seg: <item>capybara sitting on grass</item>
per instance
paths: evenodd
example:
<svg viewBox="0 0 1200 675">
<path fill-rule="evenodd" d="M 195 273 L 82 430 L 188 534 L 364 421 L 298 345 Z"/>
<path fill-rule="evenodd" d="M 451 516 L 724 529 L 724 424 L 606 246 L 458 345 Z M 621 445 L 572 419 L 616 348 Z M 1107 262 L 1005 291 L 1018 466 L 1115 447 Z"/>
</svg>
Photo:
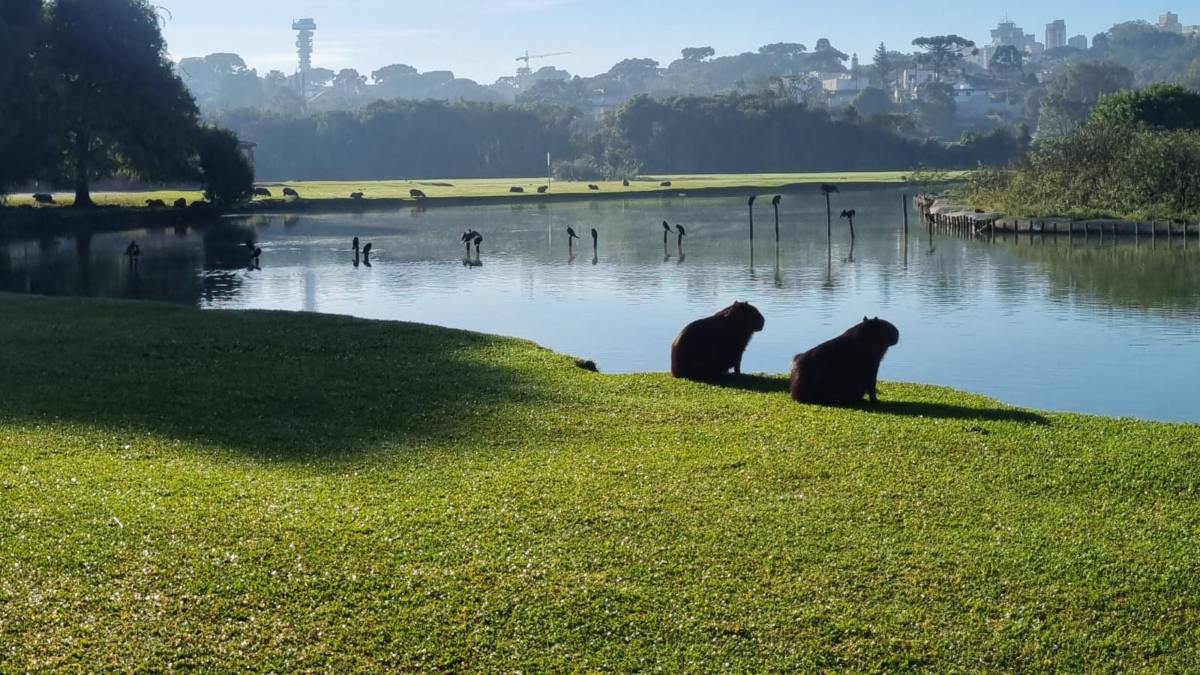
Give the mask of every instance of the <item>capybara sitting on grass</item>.
<svg viewBox="0 0 1200 675">
<path fill-rule="evenodd" d="M 793 399 L 802 403 L 839 406 L 850 406 L 860 403 L 864 395 L 868 395 L 873 403 L 878 401 L 877 383 L 879 367 L 888 349 L 899 342 L 899 331 L 893 324 L 877 318 L 871 319 L 864 317 L 863 322 L 847 330 L 844 334 L 795 357 L 792 364 L 790 392 Z"/>
<path fill-rule="evenodd" d="M 731 369 L 740 376 L 743 354 L 754 333 L 762 331 L 765 325 L 764 317 L 756 308 L 746 302 L 736 302 L 712 316 L 695 321 L 685 327 L 673 343 L 671 353 L 671 372 L 674 377 L 698 381 L 711 381 L 726 375 Z"/>
</svg>

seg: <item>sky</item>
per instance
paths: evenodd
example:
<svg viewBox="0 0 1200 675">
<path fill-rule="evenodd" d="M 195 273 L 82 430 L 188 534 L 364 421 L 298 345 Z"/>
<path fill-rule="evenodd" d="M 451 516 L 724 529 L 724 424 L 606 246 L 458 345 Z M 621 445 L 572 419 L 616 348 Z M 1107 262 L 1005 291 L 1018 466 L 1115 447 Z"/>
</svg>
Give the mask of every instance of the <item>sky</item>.
<svg viewBox="0 0 1200 675">
<path fill-rule="evenodd" d="M 911 0 L 899 2 L 776 0 L 640 0 L 420 0 L 153 0 L 169 11 L 164 29 L 173 60 L 216 52 L 236 52 L 261 73 L 275 68 L 290 74 L 296 70 L 295 35 L 290 29 L 292 18 L 316 19 L 314 65 L 334 69 L 352 67 L 365 74 L 386 64 L 406 63 L 422 71 L 448 70 L 486 84 L 516 71 L 516 57 L 524 53 L 571 52 L 532 63 L 535 69 L 549 64 L 585 77 L 606 71 L 618 60 L 633 57 L 650 57 L 666 65 L 688 46 L 712 46 L 719 56 L 744 52 L 772 42 L 799 42 L 812 48 L 819 37 L 828 37 L 834 46 L 867 62 L 881 40 L 893 49 L 911 51 L 911 41 L 917 36 L 956 33 L 982 44 L 990 40 L 989 30 L 1006 17 L 1043 40 L 1046 23 L 1065 18 L 1069 35 L 1094 35 L 1121 21 L 1140 19 L 1153 22 L 1166 10 L 1177 12 L 1183 24 L 1200 24 L 1200 4 L 1192 0 L 1039 0 L 1015 0 L 1005 3 L 980 3 L 976 1 Z"/>
</svg>

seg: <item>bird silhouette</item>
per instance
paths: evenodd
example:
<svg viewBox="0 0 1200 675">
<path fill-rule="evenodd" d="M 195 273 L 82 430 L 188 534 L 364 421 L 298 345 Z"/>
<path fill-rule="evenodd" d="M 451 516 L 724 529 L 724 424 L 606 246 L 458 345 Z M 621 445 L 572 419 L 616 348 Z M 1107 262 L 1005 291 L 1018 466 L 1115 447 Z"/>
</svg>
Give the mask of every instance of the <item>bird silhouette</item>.
<svg viewBox="0 0 1200 675">
<path fill-rule="evenodd" d="M 753 195 L 748 198 L 749 216 L 749 228 L 751 242 L 753 242 L 754 236 L 754 205 L 758 196 Z"/>
<path fill-rule="evenodd" d="M 686 230 L 682 225 L 676 224 L 676 229 L 678 233 L 678 237 L 677 244 L 679 250 L 679 254 L 682 259 L 683 253 L 682 244 L 683 240 L 686 235 Z"/>
<path fill-rule="evenodd" d="M 130 242 L 125 251 L 124 254 L 127 257 L 134 258 L 140 255 L 140 247 L 135 240 Z"/>
<path fill-rule="evenodd" d="M 477 233 L 473 229 L 469 229 L 462 234 L 461 239 L 465 246 L 465 254 L 469 256 L 471 245 Z"/>
<path fill-rule="evenodd" d="M 854 218 L 856 215 L 856 210 L 850 209 L 852 210 L 843 210 L 840 217 L 848 220 L 849 225 L 851 231 L 852 241 L 855 239 Z"/>
<path fill-rule="evenodd" d="M 775 195 L 772 200 L 772 205 L 774 209 L 775 223 L 775 238 L 777 245 L 779 241 L 779 206 L 782 200 L 782 195 Z"/>
<path fill-rule="evenodd" d="M 364 258 L 369 258 L 370 255 L 373 248 L 373 244 L 369 242 L 362 248 L 363 252 Z"/>
<path fill-rule="evenodd" d="M 569 238 L 574 239 L 578 239 L 579 237 L 572 227 L 568 227 L 567 232 L 569 236 Z"/>
<path fill-rule="evenodd" d="M 256 269 L 260 269 L 260 260 L 262 253 L 262 248 L 255 247 L 250 255 L 250 263 L 251 267 Z"/>
<path fill-rule="evenodd" d="M 353 249 L 356 253 L 360 250 L 360 240 L 357 236 L 353 238 L 352 245 Z"/>
<path fill-rule="evenodd" d="M 831 194 L 839 192 L 839 188 L 835 185 L 822 183 L 819 188 L 826 200 L 827 208 L 827 237 L 832 237 L 832 219 Z"/>
<path fill-rule="evenodd" d="M 480 252 L 480 247 L 483 240 L 483 236 L 479 233 L 475 231 L 472 241 L 474 245 L 476 258 L 478 259 Z"/>
</svg>

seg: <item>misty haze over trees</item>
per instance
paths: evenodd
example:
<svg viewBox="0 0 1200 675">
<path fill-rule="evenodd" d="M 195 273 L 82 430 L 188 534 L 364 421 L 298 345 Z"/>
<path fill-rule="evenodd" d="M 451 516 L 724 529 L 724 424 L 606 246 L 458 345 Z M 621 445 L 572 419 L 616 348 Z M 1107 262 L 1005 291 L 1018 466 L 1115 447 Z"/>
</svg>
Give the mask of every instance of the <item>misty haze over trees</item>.
<svg viewBox="0 0 1200 675">
<path fill-rule="evenodd" d="M 1157 82 L 1174 82 L 1200 88 L 1200 39 L 1166 32 L 1143 22 L 1127 22 L 1095 37 L 1088 48 L 1060 47 L 1033 58 L 1015 47 L 1001 47 L 982 65 L 974 42 L 956 35 L 916 37 L 910 54 L 881 46 L 867 63 L 826 41 L 767 44 L 752 52 L 724 56 L 705 46 L 683 47 L 677 60 L 664 66 L 649 58 L 628 58 L 601 74 L 584 78 L 550 66 L 484 85 L 446 71 L 419 72 L 409 65 L 393 64 L 364 75 L 353 69 L 309 71 L 308 84 L 314 91 L 306 102 L 298 93 L 297 78 L 274 70 L 261 77 L 234 53 L 183 59 L 177 69 L 208 117 L 259 143 L 259 172 L 273 178 L 392 178 L 441 175 L 492 176 L 544 173 L 546 151 L 557 159 L 556 172 L 563 178 L 623 177 L 637 173 L 905 169 L 924 164 L 958 167 L 1005 163 L 1025 150 L 1032 136 L 1061 139 L 1080 125 L 1104 95 Z M 985 114 L 962 115 L 960 90 L 986 91 L 997 104 Z M 925 72 L 930 80 L 916 85 L 904 80 Z M 836 89 L 837 81 L 854 83 L 848 95 Z M 910 86 L 911 98 L 899 93 Z"/>
</svg>

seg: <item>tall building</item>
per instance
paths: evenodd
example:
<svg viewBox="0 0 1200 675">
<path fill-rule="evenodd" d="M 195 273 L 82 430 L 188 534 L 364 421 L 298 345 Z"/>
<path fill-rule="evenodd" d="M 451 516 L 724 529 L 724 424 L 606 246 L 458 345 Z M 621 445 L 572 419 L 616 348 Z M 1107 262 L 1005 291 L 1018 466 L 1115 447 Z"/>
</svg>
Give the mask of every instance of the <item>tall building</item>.
<svg viewBox="0 0 1200 675">
<path fill-rule="evenodd" d="M 998 24 L 997 28 L 991 31 L 992 41 L 992 46 L 997 48 L 1003 46 L 1014 46 L 1023 51 L 1026 43 L 1024 30 L 1011 21 L 1005 21 Z"/>
<path fill-rule="evenodd" d="M 1158 28 L 1164 31 L 1177 34 L 1182 34 L 1184 27 L 1180 24 L 1178 15 L 1168 11 L 1166 14 L 1160 16 L 1158 22 Z"/>
<path fill-rule="evenodd" d="M 307 18 L 292 22 L 292 29 L 298 33 L 296 45 L 299 59 L 298 80 L 301 99 L 307 101 L 308 92 L 308 79 L 312 66 L 311 59 L 314 45 L 313 34 L 317 27 L 313 18 Z"/>
<path fill-rule="evenodd" d="M 1050 50 L 1065 47 L 1068 43 L 1066 21 L 1060 19 L 1046 25 L 1045 44 L 1046 49 Z"/>
<path fill-rule="evenodd" d="M 1089 41 L 1086 35 L 1078 35 L 1071 38 L 1068 42 L 1068 46 L 1081 50 L 1087 50 L 1089 45 Z"/>
</svg>

